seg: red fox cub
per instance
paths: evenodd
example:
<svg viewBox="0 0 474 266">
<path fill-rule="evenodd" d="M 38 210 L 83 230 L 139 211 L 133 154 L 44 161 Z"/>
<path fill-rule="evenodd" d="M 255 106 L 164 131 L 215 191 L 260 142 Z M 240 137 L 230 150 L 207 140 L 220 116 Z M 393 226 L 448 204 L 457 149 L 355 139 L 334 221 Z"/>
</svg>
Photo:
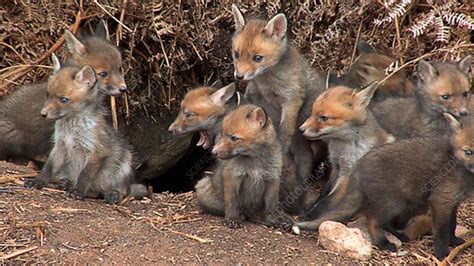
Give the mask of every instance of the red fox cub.
<svg viewBox="0 0 474 266">
<path fill-rule="evenodd" d="M 104 93 L 113 96 L 119 96 L 127 91 L 127 86 L 124 79 L 122 68 L 122 60 L 120 52 L 110 41 L 108 29 L 102 20 L 97 27 L 94 35 L 79 39 L 78 39 L 70 32 L 66 30 L 65 37 L 68 50 L 68 62 L 80 66 L 89 65 L 94 69 L 99 86 L 97 87 Z"/>
<path fill-rule="evenodd" d="M 80 67 L 70 66 L 61 67 L 59 61 L 53 53 L 54 71 L 48 82 L 48 96 L 40 114 L 50 120 L 55 121 L 54 146 L 40 175 L 36 178 L 27 182 L 26 186 L 40 189 L 52 181 L 67 181 L 67 191 L 71 191 L 71 195 L 80 199 L 87 197 L 94 198 L 104 198 L 109 203 L 118 203 L 128 194 L 131 180 L 133 176 L 132 161 L 132 155 L 127 146 L 116 134 L 114 130 L 107 123 L 101 103 L 98 99 L 100 94 L 94 70 L 89 66 Z"/>
<path fill-rule="evenodd" d="M 365 41 L 359 41 L 357 44 L 357 51 L 359 55 L 355 61 L 351 66 L 349 71 L 345 74 L 338 78 L 331 74 L 330 81 L 331 85 L 343 85 L 352 88 L 358 88 L 366 86 L 375 81 L 380 81 L 386 77 L 386 69 L 396 60 L 385 54 L 378 52 L 375 48 Z M 371 105 L 389 97 L 411 96 L 414 95 L 415 89 L 415 85 L 408 76 L 405 69 L 401 69 L 383 83 L 379 85 Z"/>
<path fill-rule="evenodd" d="M 457 117 L 466 116 L 469 112 L 469 103 L 471 96 L 471 73 L 470 69 L 472 58 L 468 55 L 458 62 L 449 63 L 420 61 L 418 64 L 416 73 L 418 77 L 416 92 L 415 97 L 397 98 L 389 98 L 373 106 L 372 111 L 380 125 L 388 132 L 392 134 L 398 139 L 402 139 L 419 136 L 433 136 L 444 134 L 449 127 L 447 122 L 443 117 L 443 112 L 447 112 Z"/>
<path fill-rule="evenodd" d="M 0 147 L 0 160 L 21 158 L 23 159 L 34 160 L 42 156 L 46 155 L 51 148 L 52 144 L 50 140 L 54 130 L 54 122 L 45 120 L 40 114 L 43 104 L 39 99 L 43 99 L 47 91 L 47 83 L 41 83 L 20 88 L 0 102 Z M 126 90 L 123 74 L 120 70 L 122 62 L 120 53 L 116 47 L 108 41 L 107 29 L 105 23 L 101 22 L 98 26 L 94 35 L 78 39 L 69 31 L 65 30 L 65 37 L 69 55 L 68 58 L 68 63 L 76 65 L 91 65 L 97 74 L 97 86 L 105 93 L 111 95 L 118 95 Z"/>
<path fill-rule="evenodd" d="M 181 103 L 181 107 L 178 116 L 168 129 L 175 134 L 181 134 L 191 132 L 199 131 L 200 137 L 197 145 L 207 149 L 213 146 L 217 139 L 218 135 L 221 130 L 224 116 L 240 105 L 240 95 L 235 90 L 235 85 L 231 84 L 217 90 L 211 87 L 202 87 L 189 91 L 185 96 Z M 289 170 L 287 166 L 280 182 L 280 199 L 286 203 L 282 204 L 282 208 L 286 211 L 293 213 L 299 212 L 303 206 L 295 199 L 294 192 L 297 187 L 296 181 L 296 174 L 294 169 Z M 198 189 L 203 187 L 196 186 L 198 193 L 207 193 Z M 292 199 L 291 203 L 288 199 Z"/>
<path fill-rule="evenodd" d="M 374 94 L 377 89 L 377 82 L 375 82 L 360 90 L 356 90 L 342 86 L 333 87 L 328 89 L 319 96 L 314 103 L 313 110 L 311 115 L 300 128 L 304 136 L 310 139 L 322 139 L 328 141 L 329 156 L 332 169 L 330 178 L 319 198 L 321 199 L 334 193 L 340 194 L 338 190 L 342 193 L 353 168 L 359 159 L 370 150 L 385 143 L 393 142 L 394 138 L 383 130 L 376 121 L 368 107 Z M 313 209 L 306 213 L 306 218 L 312 218 Z"/>
<path fill-rule="evenodd" d="M 239 227 L 243 219 L 247 219 L 258 222 L 290 228 L 294 223 L 292 218 L 283 212 L 282 208 L 278 207 L 279 199 L 280 178 L 282 170 L 282 157 L 281 146 L 278 141 L 272 122 L 262 108 L 251 105 L 243 105 L 228 114 L 224 119 L 222 127 L 222 134 L 212 151 L 221 161 L 213 176 L 201 179 L 196 186 L 198 201 L 199 205 L 204 211 L 219 215 L 224 215 L 226 223 L 230 228 Z"/>
<path fill-rule="evenodd" d="M 303 137 L 298 128 L 311 113 L 311 106 L 315 99 L 324 89 L 324 79 L 320 73 L 314 70 L 296 48 L 288 44 L 287 33 L 287 20 L 283 14 L 278 14 L 268 21 L 257 19 L 246 19 L 236 5 L 232 6 L 236 30 L 232 39 L 232 51 L 234 66 L 234 74 L 237 79 L 249 81 L 245 94 L 245 99 L 250 103 L 263 107 L 275 124 L 278 136 L 282 144 L 283 156 L 296 168 L 298 178 L 297 182 L 302 183 L 311 177 L 315 166 L 323 161 L 323 148 L 320 141 L 313 143 Z M 285 168 L 292 168 L 293 166 L 288 166 L 285 162 Z"/>
<path fill-rule="evenodd" d="M 201 87 L 191 90 L 186 94 L 181 103 L 181 107 L 178 116 L 168 129 L 175 134 L 181 134 L 199 131 L 200 138 L 196 146 L 201 146 L 205 149 L 212 147 L 219 132 L 221 127 L 222 121 L 225 115 L 234 109 L 240 104 L 240 96 L 235 89 L 235 85 L 233 83 L 219 89 L 211 87 Z"/>
<path fill-rule="evenodd" d="M 459 122 L 452 114 L 444 113 L 451 128 L 452 133 L 437 138 L 415 138 L 398 141 L 372 150 L 359 160 L 349 180 L 349 184 L 340 202 L 332 208 L 318 214 L 315 220 L 308 222 L 303 222 L 299 225 L 305 229 L 317 229 L 323 221 L 332 220 L 344 222 L 352 218 L 357 212 L 366 213 L 369 232 L 373 243 L 380 248 L 395 251 L 396 247 L 386 239 L 381 228 L 385 227 L 396 217 L 412 210 L 431 208 L 434 236 L 435 256 L 441 260 L 449 253 L 449 246 L 457 246 L 464 241 L 455 235 L 457 209 L 460 203 L 474 191 L 474 145 L 472 141 L 474 137 L 474 116 L 462 117 Z"/>
</svg>

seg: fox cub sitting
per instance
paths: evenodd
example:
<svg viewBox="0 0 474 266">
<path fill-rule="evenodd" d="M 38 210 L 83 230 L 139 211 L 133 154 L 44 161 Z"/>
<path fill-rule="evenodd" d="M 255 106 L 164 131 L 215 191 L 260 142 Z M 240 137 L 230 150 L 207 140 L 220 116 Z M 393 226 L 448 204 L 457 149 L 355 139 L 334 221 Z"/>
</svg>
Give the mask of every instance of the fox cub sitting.
<svg viewBox="0 0 474 266">
<path fill-rule="evenodd" d="M 54 131 L 54 121 L 45 121 L 40 114 L 43 103 L 36 100 L 43 98 L 47 91 L 47 84 L 44 82 L 19 88 L 6 98 L 0 101 L 0 146 L 0 160 L 15 159 L 42 160 L 43 156 L 46 156 L 52 147 L 51 139 Z M 104 21 L 101 21 L 93 35 L 80 38 L 76 38 L 72 33 L 66 30 L 64 35 L 68 53 L 68 63 L 81 66 L 89 65 L 97 72 L 98 88 L 104 93 L 99 95 L 101 99 L 106 95 L 117 96 L 123 94 L 127 89 L 121 69 L 122 61 L 120 53 L 116 46 L 111 43 L 107 27 Z"/>
<path fill-rule="evenodd" d="M 199 205 L 204 211 L 219 215 L 224 215 L 226 223 L 230 228 L 240 227 L 242 220 L 247 219 L 257 222 L 281 226 L 288 229 L 295 223 L 278 205 L 279 199 L 280 179 L 282 168 L 282 152 L 271 120 L 262 108 L 252 105 L 243 105 L 228 114 L 224 119 L 222 127 L 222 134 L 212 151 L 221 161 L 212 177 L 206 177 L 200 180 L 196 186 L 196 191 Z"/>
<path fill-rule="evenodd" d="M 456 220 L 457 209 L 460 203 L 474 191 L 474 145 L 472 141 L 474 137 L 474 116 L 463 117 L 460 121 L 450 114 L 444 113 L 453 133 L 435 138 L 413 138 L 384 145 L 377 149 L 372 150 L 359 160 L 349 180 L 348 186 L 341 200 L 331 208 L 319 213 L 315 221 L 299 223 L 301 227 L 307 229 L 317 229 L 323 221 L 330 220 L 344 222 L 352 218 L 356 213 L 361 212 L 367 216 L 367 223 L 372 242 L 380 248 L 395 251 L 396 247 L 387 240 L 382 230 L 386 226 L 399 215 L 419 209 L 423 210 L 430 207 L 434 229 L 434 238 L 435 254 L 438 259 L 443 259 L 449 252 L 449 246 L 459 245 L 463 240 L 455 236 Z"/>
<path fill-rule="evenodd" d="M 130 182 L 133 176 L 132 161 L 132 155 L 127 146 L 106 121 L 102 108 L 94 70 L 89 66 L 80 67 L 70 66 L 62 66 L 56 56 L 53 53 L 54 72 L 48 82 L 48 94 L 47 99 L 41 111 L 42 116 L 55 121 L 54 146 L 40 175 L 36 178 L 27 182 L 26 186 L 40 189 L 52 181 L 66 181 L 68 190 L 72 196 L 81 199 L 86 197 L 93 198 L 105 198 L 106 202 L 115 204 L 119 202 L 128 194 L 130 187 Z"/>
<path fill-rule="evenodd" d="M 359 90 L 355 90 L 344 86 L 337 86 L 328 89 L 317 98 L 313 106 L 313 111 L 311 115 L 299 129 L 303 132 L 304 136 L 310 139 L 322 139 L 328 141 L 329 157 L 332 166 L 331 177 L 319 197 L 320 199 L 329 194 L 333 194 L 340 186 L 344 187 L 353 168 L 359 159 L 370 150 L 383 144 L 393 142 L 395 139 L 381 128 L 370 111 L 369 105 L 377 89 L 378 82 L 373 82 L 366 87 Z M 313 209 L 306 214 L 306 218 L 312 218 Z"/>
</svg>

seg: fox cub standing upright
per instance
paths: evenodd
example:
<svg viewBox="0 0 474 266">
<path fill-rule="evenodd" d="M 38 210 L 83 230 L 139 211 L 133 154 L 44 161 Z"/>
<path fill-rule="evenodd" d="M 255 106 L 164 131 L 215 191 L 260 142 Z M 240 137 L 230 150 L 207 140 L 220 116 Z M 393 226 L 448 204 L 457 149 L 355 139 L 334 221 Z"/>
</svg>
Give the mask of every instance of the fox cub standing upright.
<svg viewBox="0 0 474 266">
<path fill-rule="evenodd" d="M 186 94 L 181 103 L 181 107 L 178 115 L 174 122 L 170 125 L 169 130 L 176 134 L 181 134 L 198 131 L 200 136 L 197 146 L 201 146 L 205 149 L 208 149 L 214 145 L 217 136 L 221 128 L 222 121 L 225 115 L 234 109 L 240 104 L 240 95 L 236 92 L 234 83 L 228 85 L 216 90 L 213 86 L 209 87 L 201 87 L 191 90 Z"/>
<path fill-rule="evenodd" d="M 323 139 L 327 141 L 332 169 L 330 178 L 319 198 L 321 198 L 338 190 L 340 186 L 344 187 L 347 183 L 347 179 L 350 175 L 353 168 L 359 159 L 371 149 L 385 143 L 393 142 L 394 138 L 383 130 L 376 121 L 368 107 L 374 94 L 377 89 L 377 81 L 362 89 L 356 90 L 341 86 L 330 88 L 319 96 L 314 103 L 312 114 L 299 129 L 304 132 L 304 136 L 310 139 Z M 306 214 L 306 218 L 312 218 L 312 211 Z"/>
<path fill-rule="evenodd" d="M 323 152 L 324 148 L 320 141 L 312 142 L 302 136 L 297 127 L 311 114 L 311 106 L 315 98 L 324 90 L 324 79 L 320 73 L 314 70 L 296 48 L 288 44 L 287 34 L 287 20 L 283 14 L 278 14 L 267 22 L 259 19 L 244 19 L 243 13 L 233 4 L 232 9 L 235 22 L 236 30 L 232 39 L 232 52 L 235 71 L 234 74 L 237 79 L 249 81 L 245 94 L 245 99 L 250 103 L 263 107 L 275 123 L 277 132 L 282 145 L 285 172 L 295 168 L 297 180 L 289 180 L 285 183 L 299 184 L 310 178 L 315 166 L 324 160 Z"/>
<path fill-rule="evenodd" d="M 471 55 L 468 55 L 458 62 L 450 63 L 419 61 L 417 68 L 417 73 L 418 79 L 415 93 L 415 97 L 397 98 L 389 98 L 373 106 L 372 110 L 377 120 L 386 131 L 392 134 L 398 139 L 402 139 L 420 136 L 433 136 L 444 134 L 449 127 L 447 122 L 443 117 L 443 112 L 447 112 L 457 117 L 466 116 L 469 112 L 469 103 L 471 96 Z"/>
<path fill-rule="evenodd" d="M 45 120 L 40 114 L 43 104 L 39 99 L 43 99 L 47 91 L 47 83 L 41 83 L 20 88 L 0 102 L 0 147 L 0 160 L 22 158 L 30 160 L 36 159 L 41 156 L 46 155 L 51 148 L 52 144 L 50 140 L 54 130 L 54 122 Z M 116 46 L 110 43 L 106 24 L 102 21 L 97 27 L 94 35 L 78 39 L 72 33 L 67 30 L 65 32 L 65 38 L 67 46 L 68 56 L 68 63 L 76 65 L 90 65 L 97 72 L 97 84 L 100 90 L 107 94 L 116 96 L 126 91 L 126 87 L 123 75 L 120 69 L 122 65 L 121 55 Z"/>
<path fill-rule="evenodd" d="M 288 227 L 292 226 L 294 222 L 291 217 L 284 213 L 282 209 L 278 207 L 279 197 L 280 177 L 282 170 L 282 155 L 281 148 L 271 121 L 262 108 L 251 105 L 243 105 L 234 110 L 223 119 L 222 134 L 212 151 L 221 161 L 212 177 L 206 177 L 198 182 L 196 188 L 199 206 L 205 211 L 219 215 L 225 215 L 226 224 L 231 228 L 239 227 L 243 219 L 248 219 L 253 221 Z"/>
<path fill-rule="evenodd" d="M 82 199 L 86 197 L 94 198 L 103 197 L 109 203 L 118 203 L 129 191 L 130 182 L 133 176 L 132 161 L 132 156 L 127 146 L 116 134 L 106 121 L 99 99 L 100 92 L 96 83 L 96 76 L 93 69 L 89 66 L 82 67 L 68 66 L 61 67 L 59 61 L 53 53 L 54 71 L 48 83 L 48 96 L 40 115 L 55 121 L 54 146 L 40 175 L 26 184 L 29 187 L 41 188 L 53 180 L 66 180 L 68 190 L 72 192 L 72 196 Z"/>
<path fill-rule="evenodd" d="M 444 113 L 450 125 L 452 133 L 437 138 L 412 138 L 384 145 L 377 149 L 372 150 L 359 160 L 349 180 L 349 185 L 339 203 L 332 208 L 320 213 L 315 221 L 299 223 L 302 228 L 317 229 L 323 221 L 332 220 L 344 222 L 352 218 L 356 213 L 361 212 L 366 213 L 369 232 L 373 243 L 380 248 L 395 251 L 396 247 L 387 240 L 383 233 L 382 228 L 386 226 L 396 217 L 408 211 L 430 208 L 434 227 L 434 244 L 436 257 L 441 260 L 449 253 L 449 246 L 459 245 L 463 240 L 455 236 L 457 207 L 474 189 L 474 160 L 473 156 L 474 144 L 474 116 L 463 117 L 459 122 L 452 114 Z"/>
</svg>

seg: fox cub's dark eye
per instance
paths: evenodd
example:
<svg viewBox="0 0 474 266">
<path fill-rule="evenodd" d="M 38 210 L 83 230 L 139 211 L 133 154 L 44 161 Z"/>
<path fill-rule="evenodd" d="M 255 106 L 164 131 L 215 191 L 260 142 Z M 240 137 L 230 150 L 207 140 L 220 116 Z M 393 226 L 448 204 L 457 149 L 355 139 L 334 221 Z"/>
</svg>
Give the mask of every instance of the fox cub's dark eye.
<svg viewBox="0 0 474 266">
<path fill-rule="evenodd" d="M 184 113 L 184 117 L 187 119 L 191 118 L 194 114 L 195 113 Z"/>
<path fill-rule="evenodd" d="M 59 100 L 62 104 L 65 104 L 69 102 L 69 98 L 62 96 L 61 97 L 60 95 Z"/>
<path fill-rule="evenodd" d="M 98 75 L 102 78 L 104 78 L 108 76 L 108 73 L 105 71 L 101 71 L 103 72 L 99 72 Z"/>
<path fill-rule="evenodd" d="M 450 99 L 450 95 L 443 95 L 440 97 L 444 100 L 449 100 Z"/>
<path fill-rule="evenodd" d="M 239 58 L 239 52 L 238 51 L 234 51 L 234 58 L 237 59 Z"/>
<path fill-rule="evenodd" d="M 464 151 L 466 156 L 472 156 L 473 154 L 472 150 L 468 149 L 467 149 L 465 150 Z"/>
<path fill-rule="evenodd" d="M 329 120 L 329 117 L 325 115 L 321 115 L 319 119 L 320 119 L 321 122 L 325 122 Z"/>
<path fill-rule="evenodd" d="M 236 142 L 240 140 L 240 138 L 236 136 L 232 135 L 230 138 L 232 142 Z"/>
<path fill-rule="evenodd" d="M 263 60 L 263 56 L 259 55 L 255 55 L 253 58 L 253 61 L 257 63 L 259 63 Z"/>
<path fill-rule="evenodd" d="M 463 97 L 468 97 L 470 93 L 469 91 L 467 92 L 463 92 Z"/>
</svg>

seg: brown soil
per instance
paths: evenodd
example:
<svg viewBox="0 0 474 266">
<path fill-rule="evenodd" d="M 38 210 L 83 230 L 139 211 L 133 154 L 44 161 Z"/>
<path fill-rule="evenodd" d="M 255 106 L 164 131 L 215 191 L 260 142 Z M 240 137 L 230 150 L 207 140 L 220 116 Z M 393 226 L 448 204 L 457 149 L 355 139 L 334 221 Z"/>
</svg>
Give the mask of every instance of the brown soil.
<svg viewBox="0 0 474 266">
<path fill-rule="evenodd" d="M 87 263 L 91 264 L 104 263 L 136 264 L 151 263 L 266 263 L 277 264 L 290 263 L 294 264 L 349 263 L 353 261 L 326 250 L 319 244 L 315 233 L 304 232 L 299 236 L 251 223 L 245 223 L 243 228 L 233 230 L 223 226 L 223 218 L 203 214 L 196 207 L 195 196 L 193 192 L 178 194 L 153 194 L 153 200 L 146 199 L 141 201 L 134 200 L 128 201 L 119 206 L 108 205 L 100 200 L 77 201 L 69 198 L 65 192 L 53 189 L 35 190 L 24 189 L 20 178 L 1 185 L 0 190 L 0 259 L 7 255 L 30 248 L 38 248 L 4 261 L 9 264 L 24 263 Z M 383 251 L 375 251 L 369 263 L 433 263 L 431 237 L 426 237 L 421 240 L 412 242 L 403 246 L 398 255 Z M 460 210 L 459 224 L 473 227 L 474 200 L 465 203 Z M 474 261 L 472 246 L 455 258 L 455 263 L 468 264 Z M 474 236 L 471 230 L 470 237 Z"/>
</svg>

